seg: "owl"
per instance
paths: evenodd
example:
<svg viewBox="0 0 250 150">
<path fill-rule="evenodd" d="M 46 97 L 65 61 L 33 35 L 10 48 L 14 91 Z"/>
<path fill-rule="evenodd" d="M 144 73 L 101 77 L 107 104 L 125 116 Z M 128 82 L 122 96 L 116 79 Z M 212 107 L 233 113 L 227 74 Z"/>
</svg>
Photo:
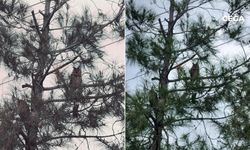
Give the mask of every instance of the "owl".
<svg viewBox="0 0 250 150">
<path fill-rule="evenodd" d="M 74 100 L 73 109 L 73 117 L 76 117 L 74 118 L 78 117 L 78 110 L 79 104 L 76 104 L 76 101 L 80 94 L 82 81 L 81 72 L 81 71 L 80 67 L 76 68 L 74 66 L 70 79 L 70 89 L 71 93 L 69 93 L 73 95 L 73 102 Z"/>
<path fill-rule="evenodd" d="M 20 117 L 23 122 L 27 122 L 29 120 L 30 116 L 30 110 L 28 104 L 23 100 L 18 100 L 17 103 L 17 111 Z"/>
<path fill-rule="evenodd" d="M 199 78 L 200 74 L 199 73 L 200 69 L 199 71 L 199 65 L 197 61 L 196 65 L 194 62 L 193 65 L 189 72 L 190 72 L 190 76 L 194 86 L 198 86 L 199 85 L 199 81 L 196 80 Z M 193 102 L 191 103 L 195 103 L 196 101 L 196 97 L 197 93 L 194 92 L 192 95 L 191 101 Z M 197 81 L 194 81 L 195 80 Z"/>
<path fill-rule="evenodd" d="M 193 65 L 189 72 L 190 74 L 191 79 L 193 80 L 198 78 L 199 76 L 199 66 L 198 61 L 195 65 L 193 62 Z"/>
<path fill-rule="evenodd" d="M 82 82 L 81 71 L 80 67 L 76 68 L 74 67 L 70 77 L 70 87 L 73 93 L 74 91 L 75 93 L 76 89 L 79 89 L 81 85 Z"/>
</svg>

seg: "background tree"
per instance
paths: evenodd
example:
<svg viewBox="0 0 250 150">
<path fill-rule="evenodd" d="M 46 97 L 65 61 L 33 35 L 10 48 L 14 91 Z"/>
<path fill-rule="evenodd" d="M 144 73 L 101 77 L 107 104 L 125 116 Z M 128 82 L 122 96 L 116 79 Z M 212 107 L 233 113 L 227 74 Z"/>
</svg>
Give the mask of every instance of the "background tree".
<svg viewBox="0 0 250 150">
<path fill-rule="evenodd" d="M 222 20 L 223 16 L 246 16 L 249 10 L 250 1 L 227 0 L 223 1 L 199 0 L 187 0 L 149 1 L 139 5 L 135 1 L 131 0 L 127 2 L 126 13 L 127 19 L 126 24 L 128 32 L 127 48 L 126 52 L 128 60 L 132 63 L 137 64 L 142 72 L 144 72 L 145 78 L 142 87 L 136 88 L 136 92 L 127 92 L 126 104 L 127 120 L 126 141 L 128 150 L 136 149 L 140 150 L 145 149 L 155 150 L 166 149 L 250 149 L 249 140 L 249 98 L 247 98 L 249 86 L 249 66 L 250 68 L 249 53 L 244 49 L 247 49 L 249 36 L 248 21 L 242 22 L 231 22 Z M 220 47 L 232 43 L 237 44 L 230 47 L 239 54 L 234 58 L 229 56 L 225 58 L 223 51 Z"/>
<path fill-rule="evenodd" d="M 19 84 L 14 86 L 10 96 L 5 99 L 1 98 L 0 120 L 0 149 L 10 150 L 15 149 L 24 149 L 28 150 L 61 148 L 70 143 L 77 144 L 86 139 L 86 144 L 89 149 L 94 143 L 97 150 L 99 142 L 108 149 L 122 149 L 123 145 L 123 138 L 122 123 L 124 119 L 123 108 L 124 76 L 122 66 L 117 66 L 113 63 L 108 66 L 98 64 L 106 58 L 103 49 L 106 46 L 100 46 L 101 42 L 115 36 L 122 40 L 123 24 L 123 2 L 118 0 L 111 3 L 114 9 L 113 15 L 107 15 L 100 9 L 98 9 L 98 15 L 92 14 L 90 10 L 86 8 L 78 15 L 73 15 L 71 5 L 72 1 L 68 0 L 49 0 L 41 1 L 32 5 L 23 2 L 19 0 L 0 0 L 0 60 L 9 72 L 9 76 L 14 76 L 14 80 Z M 109 34 L 112 30 L 113 35 Z M 40 8 L 34 10 L 35 7 Z"/>
</svg>

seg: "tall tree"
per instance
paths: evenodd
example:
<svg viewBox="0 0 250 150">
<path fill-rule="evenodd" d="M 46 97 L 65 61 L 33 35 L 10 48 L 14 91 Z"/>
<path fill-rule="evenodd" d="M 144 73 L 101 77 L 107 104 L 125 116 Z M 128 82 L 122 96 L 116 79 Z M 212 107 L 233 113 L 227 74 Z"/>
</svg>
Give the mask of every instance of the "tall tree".
<svg viewBox="0 0 250 150">
<path fill-rule="evenodd" d="M 223 19 L 223 16 L 238 17 L 244 17 L 249 10 L 250 1 L 246 0 L 241 1 L 235 0 L 214 1 L 208 0 L 170 0 L 164 1 L 158 0 L 146 2 L 140 5 L 135 1 L 131 0 L 127 2 L 126 13 L 127 18 L 126 22 L 128 39 L 126 43 L 127 47 L 126 54 L 129 61 L 138 65 L 146 77 L 142 87 L 136 88 L 136 92 L 127 93 L 126 99 L 127 125 L 126 133 L 127 149 L 136 149 L 140 150 L 145 149 L 155 150 L 168 149 L 249 149 L 249 116 L 249 99 L 247 95 L 249 87 L 250 55 L 245 50 L 249 40 L 249 31 L 247 28 L 248 22 L 236 22 Z M 232 48 L 243 56 L 221 58 L 223 49 L 219 47 L 234 42 L 241 46 L 234 45 Z"/>
<path fill-rule="evenodd" d="M 1 64 L 5 66 L 10 75 L 18 84 L 11 91 L 11 96 L 5 99 L 1 98 L 0 121 L 0 149 L 10 150 L 15 149 L 24 149 L 28 150 L 61 148 L 71 142 L 79 143 L 86 140 L 86 146 L 90 143 L 98 145 L 102 144 L 108 149 L 122 149 L 123 145 L 123 138 L 122 123 L 124 119 L 123 108 L 124 76 L 122 66 L 117 66 L 113 64 L 98 66 L 102 61 L 107 63 L 102 44 L 104 40 L 112 40 L 113 35 L 123 40 L 123 13 L 124 7 L 123 1 L 116 0 L 110 3 L 114 9 L 113 15 L 107 15 L 99 8 L 97 14 L 91 14 L 90 10 L 86 8 L 78 15 L 73 14 L 71 6 L 72 1 L 68 0 L 49 0 L 41 1 L 33 5 L 27 4 L 20 0 L 0 0 L 0 56 Z M 114 34 L 111 36 L 110 31 Z M 120 125 L 116 125 L 117 121 Z"/>
</svg>

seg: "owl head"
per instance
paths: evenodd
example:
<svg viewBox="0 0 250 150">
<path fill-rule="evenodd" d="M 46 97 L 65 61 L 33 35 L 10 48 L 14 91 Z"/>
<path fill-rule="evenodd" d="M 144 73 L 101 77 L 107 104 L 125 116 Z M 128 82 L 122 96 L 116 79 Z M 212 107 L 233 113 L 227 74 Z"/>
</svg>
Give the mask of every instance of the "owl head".
<svg viewBox="0 0 250 150">
<path fill-rule="evenodd" d="M 75 76 L 81 76 L 81 70 L 80 66 L 78 67 L 73 67 L 73 70 L 72 75 Z"/>
</svg>

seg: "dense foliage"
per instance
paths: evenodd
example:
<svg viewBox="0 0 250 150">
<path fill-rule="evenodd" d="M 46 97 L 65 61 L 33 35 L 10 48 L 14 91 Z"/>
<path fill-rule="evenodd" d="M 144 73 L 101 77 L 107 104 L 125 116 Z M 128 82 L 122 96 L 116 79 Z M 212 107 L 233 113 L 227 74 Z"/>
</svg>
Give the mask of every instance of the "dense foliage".
<svg viewBox="0 0 250 150">
<path fill-rule="evenodd" d="M 223 1 L 211 0 L 187 0 L 149 1 L 142 4 L 136 3 L 136 1 L 131 0 L 127 2 L 126 13 L 127 19 L 126 23 L 127 27 L 127 48 L 126 53 L 128 60 L 132 63 L 139 65 L 140 69 L 145 75 L 144 80 L 141 87 L 133 88 L 135 92 L 127 92 L 126 101 L 126 115 L 127 123 L 126 138 L 128 150 L 138 149 L 139 150 L 148 149 L 152 150 L 171 149 L 249 149 L 250 116 L 249 111 L 249 82 L 250 62 L 248 42 L 249 36 L 248 21 L 242 22 L 224 21 L 220 18 L 224 16 L 245 16 L 249 11 L 250 1 L 227 0 Z M 231 47 L 238 54 L 235 56 L 229 56 L 221 46 L 234 43 Z"/>
</svg>

